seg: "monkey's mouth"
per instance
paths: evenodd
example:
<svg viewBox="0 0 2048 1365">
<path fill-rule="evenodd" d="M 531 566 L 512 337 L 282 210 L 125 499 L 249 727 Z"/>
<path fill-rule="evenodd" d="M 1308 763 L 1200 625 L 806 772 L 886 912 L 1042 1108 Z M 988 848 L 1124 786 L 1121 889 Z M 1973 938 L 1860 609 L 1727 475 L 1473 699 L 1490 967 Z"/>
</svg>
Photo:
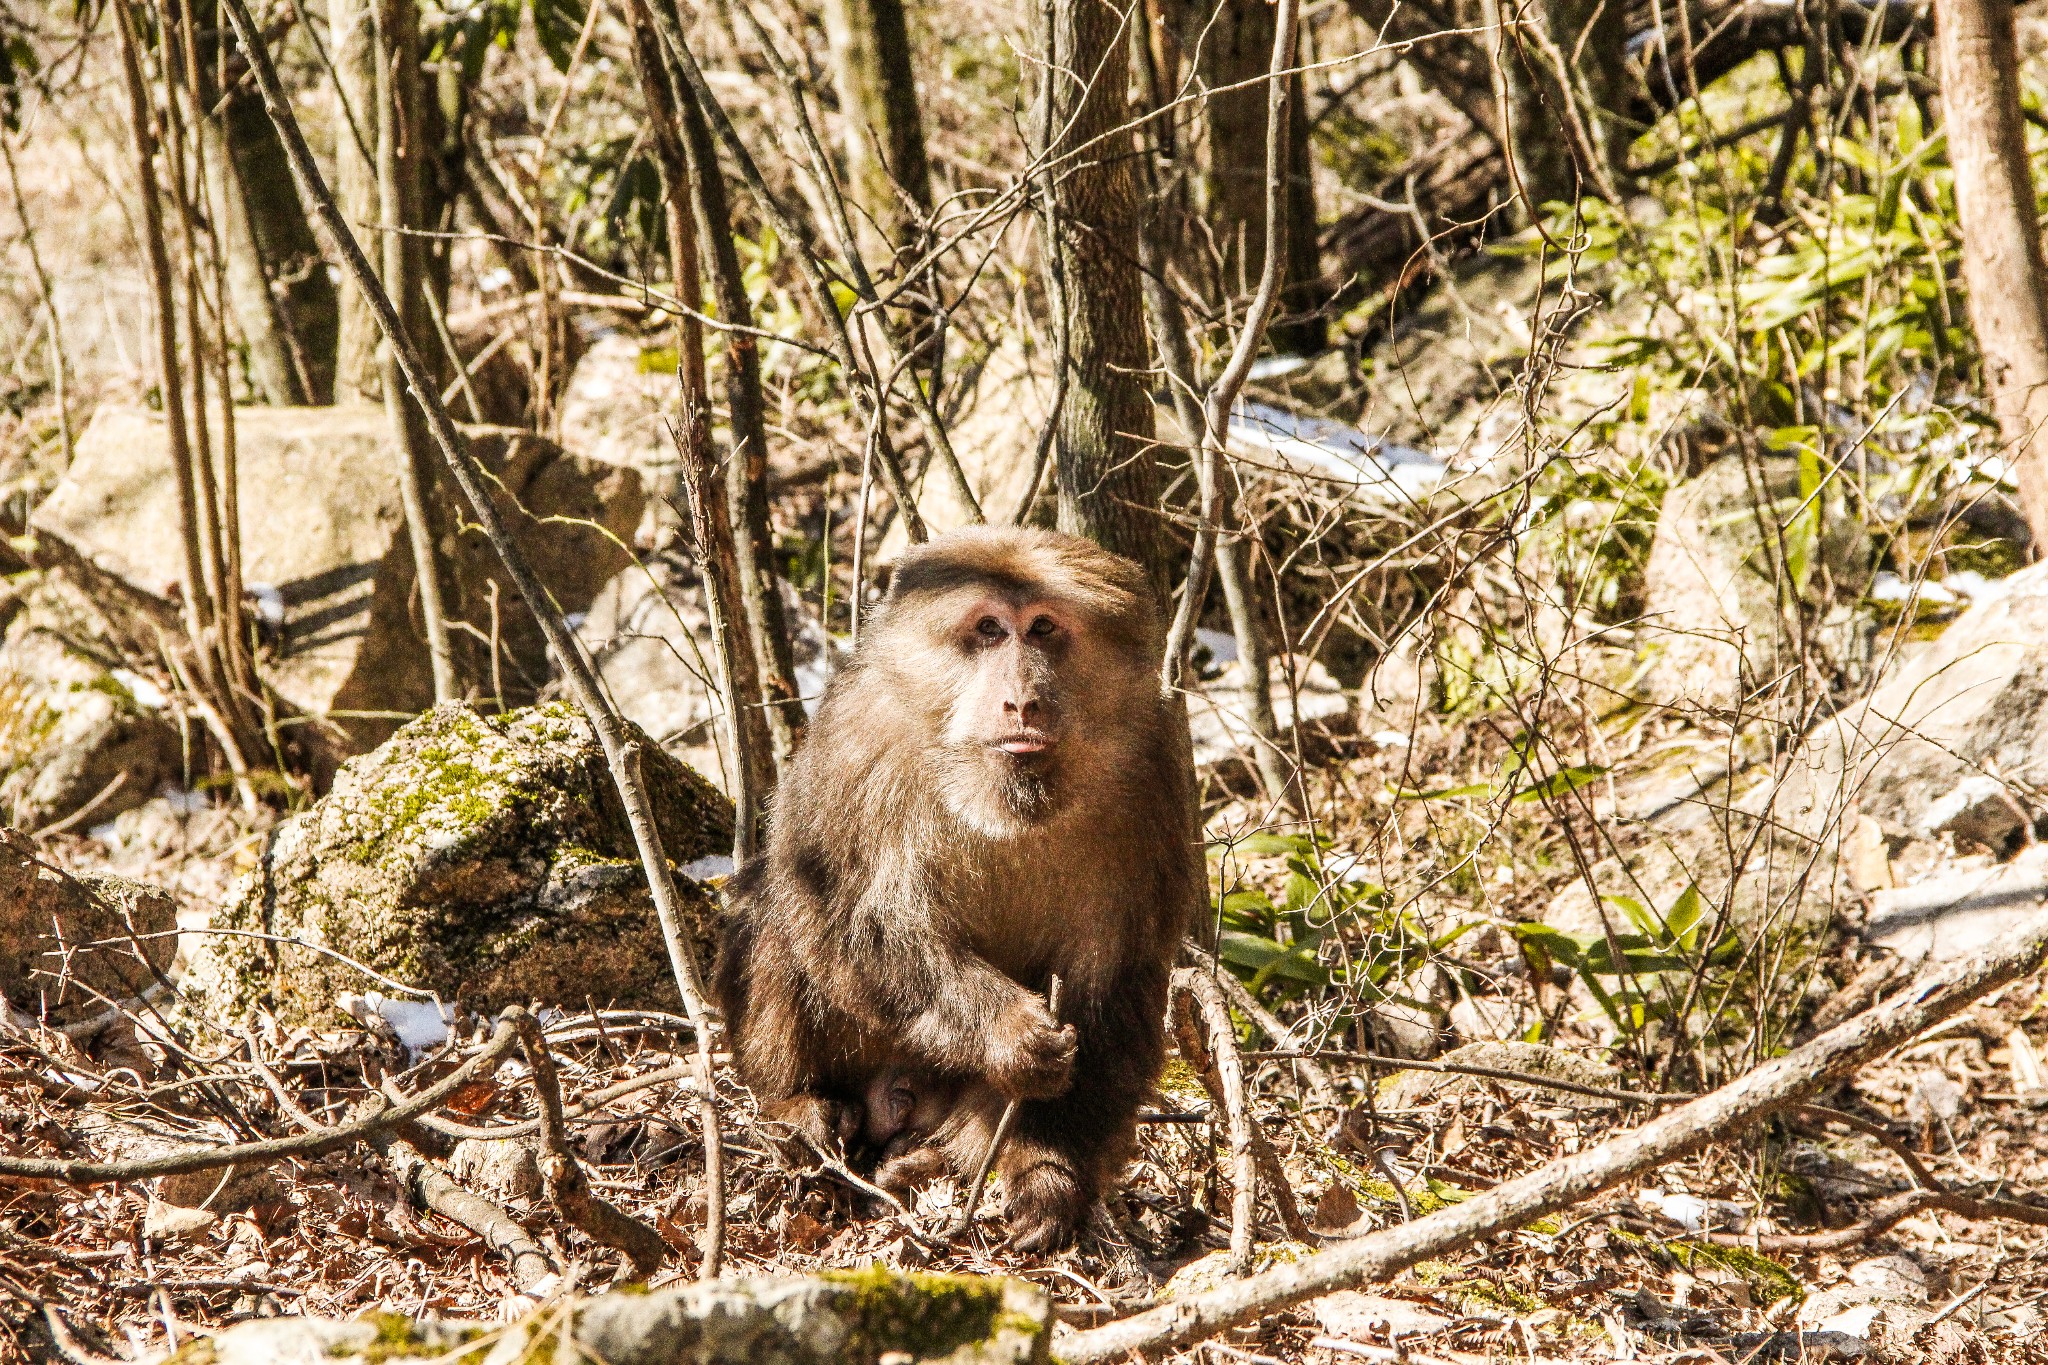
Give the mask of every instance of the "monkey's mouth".
<svg viewBox="0 0 2048 1365">
<path fill-rule="evenodd" d="M 1053 747 L 1055 741 L 1052 736 L 1039 731 L 1021 731 L 995 743 L 994 747 L 1007 754 L 1021 756 L 1041 753 Z"/>
</svg>

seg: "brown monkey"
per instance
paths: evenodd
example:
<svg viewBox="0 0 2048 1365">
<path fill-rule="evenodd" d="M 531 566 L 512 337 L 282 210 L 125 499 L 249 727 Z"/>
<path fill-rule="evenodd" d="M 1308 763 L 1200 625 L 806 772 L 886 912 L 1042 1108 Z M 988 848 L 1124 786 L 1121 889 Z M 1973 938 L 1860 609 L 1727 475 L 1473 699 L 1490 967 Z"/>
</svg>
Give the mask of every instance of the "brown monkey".
<svg viewBox="0 0 2048 1365">
<path fill-rule="evenodd" d="M 738 1068 L 770 1118 L 825 1146 L 865 1139 L 884 1159 L 883 1182 L 910 1185 L 945 1168 L 974 1171 L 1006 1100 L 1023 1101 L 1000 1161 L 1014 1243 L 1028 1249 L 1063 1245 L 1128 1155 L 1138 1107 L 1163 1063 L 1163 1016 L 1170 963 L 1204 891 L 1183 722 L 1157 686 L 1162 629 L 1141 568 L 1078 537 L 1038 530 L 978 528 L 945 536 L 906 554 L 854 658 L 834 680 L 776 799 L 764 852 L 733 877 L 716 981 Z M 1053 975 L 1064 983 L 1059 1020 L 1043 997 Z"/>
</svg>

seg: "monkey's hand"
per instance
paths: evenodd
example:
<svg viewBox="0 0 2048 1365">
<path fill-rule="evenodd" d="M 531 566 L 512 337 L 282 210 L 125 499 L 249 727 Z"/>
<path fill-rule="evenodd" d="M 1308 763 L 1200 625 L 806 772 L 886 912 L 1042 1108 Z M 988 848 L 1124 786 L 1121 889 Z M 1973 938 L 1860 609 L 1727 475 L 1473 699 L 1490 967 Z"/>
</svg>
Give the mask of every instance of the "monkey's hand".
<svg viewBox="0 0 2048 1365">
<path fill-rule="evenodd" d="M 1078 1039 L 1074 1026 L 1058 1024 L 1037 995 L 1020 990 L 1003 1009 L 988 1032 L 987 1078 L 1006 1098 L 1022 1100 L 1053 1098 L 1070 1089 Z"/>
</svg>

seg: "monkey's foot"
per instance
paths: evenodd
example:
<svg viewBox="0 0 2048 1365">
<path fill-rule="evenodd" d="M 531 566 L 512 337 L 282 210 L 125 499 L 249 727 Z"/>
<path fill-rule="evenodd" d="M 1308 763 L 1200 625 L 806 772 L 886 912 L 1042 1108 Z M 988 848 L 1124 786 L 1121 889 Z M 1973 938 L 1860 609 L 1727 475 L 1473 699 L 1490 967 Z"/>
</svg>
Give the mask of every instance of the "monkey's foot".
<svg viewBox="0 0 2048 1365">
<path fill-rule="evenodd" d="M 1090 1198 L 1070 1168 L 1053 1162 L 1041 1162 L 1023 1171 L 1004 1174 L 1010 1244 L 1022 1252 L 1049 1252 L 1069 1246 L 1087 1213 Z"/>
<path fill-rule="evenodd" d="M 801 1095 L 763 1105 L 764 1130 L 783 1165 L 794 1167 L 810 1167 L 821 1154 L 829 1156 L 842 1154 L 863 1129 L 864 1115 L 861 1106 L 817 1095 Z"/>
<path fill-rule="evenodd" d="M 876 1169 L 874 1183 L 895 1197 L 904 1199 L 951 1170 L 943 1149 L 927 1145 L 888 1158 Z"/>
</svg>

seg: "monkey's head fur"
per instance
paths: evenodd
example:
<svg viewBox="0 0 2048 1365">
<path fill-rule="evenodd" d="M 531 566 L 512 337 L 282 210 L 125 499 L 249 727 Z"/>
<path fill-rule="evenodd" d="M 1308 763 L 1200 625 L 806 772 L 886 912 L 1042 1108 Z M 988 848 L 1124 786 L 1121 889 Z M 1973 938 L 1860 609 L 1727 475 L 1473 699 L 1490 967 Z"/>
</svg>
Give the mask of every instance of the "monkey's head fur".
<svg viewBox="0 0 2048 1365">
<path fill-rule="evenodd" d="M 990 838 L 1021 834 L 1070 806 L 1092 775 L 1117 773 L 1127 766 L 1117 748 L 1135 732 L 1128 718 L 1158 707 L 1157 662 L 1162 643 L 1158 614 L 1141 566 L 1077 537 L 1044 529 L 980 527 L 951 533 L 906 553 L 855 660 L 867 696 L 886 694 L 901 708 L 903 741 L 924 745 L 929 770 L 953 815 Z"/>
</svg>

